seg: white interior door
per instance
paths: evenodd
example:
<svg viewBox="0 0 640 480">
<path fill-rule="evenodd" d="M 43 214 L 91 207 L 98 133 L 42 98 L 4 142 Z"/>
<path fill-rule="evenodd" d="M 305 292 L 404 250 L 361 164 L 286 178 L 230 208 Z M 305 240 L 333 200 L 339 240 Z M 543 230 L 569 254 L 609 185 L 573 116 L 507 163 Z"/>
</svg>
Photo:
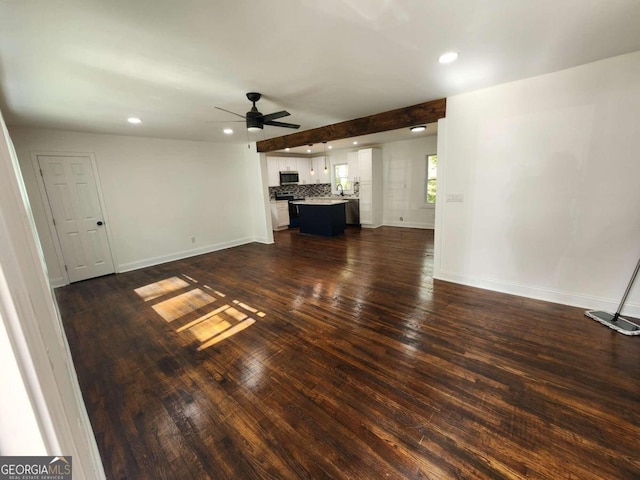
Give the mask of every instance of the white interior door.
<svg viewBox="0 0 640 480">
<path fill-rule="evenodd" d="M 87 156 L 60 156 L 38 155 L 38 160 L 66 267 L 70 281 L 74 282 L 108 274 L 114 273 L 114 267 L 106 232 L 103 215 L 99 200 L 91 159 Z"/>
</svg>

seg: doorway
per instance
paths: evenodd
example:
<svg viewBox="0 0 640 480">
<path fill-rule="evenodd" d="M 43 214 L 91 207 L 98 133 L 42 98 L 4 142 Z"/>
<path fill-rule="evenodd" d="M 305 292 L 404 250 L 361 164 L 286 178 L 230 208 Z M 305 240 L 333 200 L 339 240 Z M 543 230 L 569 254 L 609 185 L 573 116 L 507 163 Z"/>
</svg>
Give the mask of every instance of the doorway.
<svg viewBox="0 0 640 480">
<path fill-rule="evenodd" d="M 49 207 L 53 226 L 63 259 L 65 271 L 70 283 L 114 273 L 115 269 L 105 226 L 105 218 L 100 199 L 92 158 L 88 155 L 71 155 L 37 154 L 37 162 L 43 182 L 45 199 Z"/>
</svg>

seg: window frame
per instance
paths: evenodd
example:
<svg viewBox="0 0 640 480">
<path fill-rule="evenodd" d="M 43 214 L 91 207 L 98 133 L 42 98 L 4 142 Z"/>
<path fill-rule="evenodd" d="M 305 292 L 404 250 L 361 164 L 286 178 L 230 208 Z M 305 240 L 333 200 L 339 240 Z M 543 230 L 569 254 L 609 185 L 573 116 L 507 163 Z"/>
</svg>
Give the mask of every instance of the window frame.
<svg viewBox="0 0 640 480">
<path fill-rule="evenodd" d="M 425 155 L 425 170 L 424 191 L 423 195 L 424 207 L 434 208 L 437 201 L 437 170 L 438 166 L 437 161 L 438 153 L 430 153 Z M 434 180 L 435 186 L 435 195 L 433 203 L 429 201 L 429 186 L 431 180 Z M 430 177 L 430 165 L 432 156 L 436 158 L 436 176 L 433 178 Z"/>
<path fill-rule="evenodd" d="M 337 163 L 332 165 L 333 169 L 333 176 L 332 189 L 333 193 L 337 193 L 340 191 L 336 188 L 340 184 L 343 188 L 343 192 L 351 191 L 353 187 L 352 188 L 352 183 L 349 178 L 349 163 L 344 162 L 342 163 Z M 343 166 L 346 167 L 346 177 L 339 177 L 337 172 L 338 168 Z M 337 181 L 340 179 L 342 181 Z"/>
</svg>

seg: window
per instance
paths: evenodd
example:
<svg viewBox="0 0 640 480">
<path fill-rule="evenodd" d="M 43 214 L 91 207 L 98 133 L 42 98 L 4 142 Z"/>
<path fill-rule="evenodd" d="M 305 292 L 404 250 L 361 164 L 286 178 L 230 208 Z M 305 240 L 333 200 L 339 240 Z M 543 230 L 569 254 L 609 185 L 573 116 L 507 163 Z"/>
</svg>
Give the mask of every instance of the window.
<svg viewBox="0 0 640 480">
<path fill-rule="evenodd" d="M 435 204 L 436 200 L 437 174 L 437 155 L 427 155 L 426 175 L 425 196 L 425 204 Z"/>
<path fill-rule="evenodd" d="M 348 177 L 348 164 L 337 164 L 334 166 L 335 178 L 335 182 L 336 190 L 338 190 L 338 186 L 341 184 L 343 191 L 350 190 L 351 186 Z"/>
</svg>

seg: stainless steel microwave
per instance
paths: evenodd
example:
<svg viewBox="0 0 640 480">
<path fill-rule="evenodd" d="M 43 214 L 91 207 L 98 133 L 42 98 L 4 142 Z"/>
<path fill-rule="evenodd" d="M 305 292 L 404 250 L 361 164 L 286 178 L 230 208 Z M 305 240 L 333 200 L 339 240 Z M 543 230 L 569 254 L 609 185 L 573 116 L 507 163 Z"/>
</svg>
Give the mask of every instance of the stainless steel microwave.
<svg viewBox="0 0 640 480">
<path fill-rule="evenodd" d="M 295 185 L 299 184 L 299 176 L 298 172 L 294 171 L 280 171 L 280 185 Z"/>
</svg>

